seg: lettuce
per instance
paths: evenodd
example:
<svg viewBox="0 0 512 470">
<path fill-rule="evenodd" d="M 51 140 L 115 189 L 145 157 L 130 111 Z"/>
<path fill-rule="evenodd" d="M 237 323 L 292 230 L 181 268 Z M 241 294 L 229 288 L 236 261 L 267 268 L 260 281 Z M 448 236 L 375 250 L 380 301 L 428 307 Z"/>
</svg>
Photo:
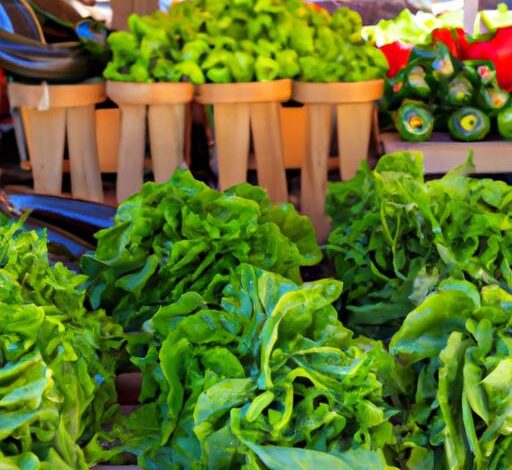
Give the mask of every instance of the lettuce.
<svg viewBox="0 0 512 470">
<path fill-rule="evenodd" d="M 104 307 L 128 330 L 136 330 L 157 312 L 160 306 L 174 303 L 186 292 L 198 292 L 210 303 L 217 303 L 232 271 L 242 262 L 283 275 L 297 282 L 301 281 L 300 266 L 312 266 L 320 261 L 321 253 L 316 241 L 316 236 L 310 220 L 298 214 L 290 203 L 273 207 L 263 189 L 244 184 L 237 186 L 222 194 L 195 180 L 189 172 L 178 170 L 168 182 L 163 184 L 146 183 L 140 192 L 121 204 L 115 219 L 115 226 L 97 233 L 98 244 L 96 251 L 83 256 L 81 264 L 84 272 L 90 277 L 89 290 L 93 308 Z"/>
<path fill-rule="evenodd" d="M 423 178 L 423 163 L 421 154 L 405 152 L 383 156 L 373 172 L 363 165 L 354 180 L 331 184 L 326 207 L 333 220 L 333 229 L 328 242 L 328 252 L 335 265 L 338 278 L 346 285 L 346 307 L 350 314 L 350 325 L 357 329 L 366 324 L 366 333 L 381 334 L 387 337 L 395 331 L 407 313 L 413 309 L 445 279 L 449 277 L 469 281 L 480 287 L 490 284 L 496 284 L 510 291 L 512 287 L 512 230 L 512 187 L 502 182 L 485 179 L 474 179 L 464 175 L 472 170 L 471 162 L 450 172 L 440 179 L 425 182 Z"/>
<path fill-rule="evenodd" d="M 122 344 L 122 329 L 114 324 L 102 311 L 88 312 L 84 307 L 85 290 L 81 288 L 85 281 L 85 276 L 75 274 L 59 263 L 52 266 L 48 262 L 47 241 L 45 232 L 23 231 L 21 222 L 0 226 L 0 467 L 12 469 L 88 469 L 89 465 L 81 449 L 113 416 L 117 411 L 114 377 L 116 357 L 112 352 Z"/>
<path fill-rule="evenodd" d="M 401 361 L 416 366 L 418 373 L 417 389 L 402 430 L 401 444 L 403 449 L 413 449 L 408 459 L 408 469 L 430 469 L 441 468 L 462 469 L 471 468 L 476 470 L 509 468 L 512 464 L 512 439 L 510 432 L 512 393 L 510 386 L 512 370 L 512 345 L 510 336 L 512 296 L 498 286 L 486 286 L 480 290 L 466 281 L 448 280 L 441 283 L 440 288 L 407 316 L 402 326 L 391 340 L 390 349 Z"/>
<path fill-rule="evenodd" d="M 114 444 L 121 440 L 122 444 L 102 454 L 110 459 L 125 451 L 137 455 L 139 465 L 145 469 L 170 468 L 263 468 L 257 462 L 262 461 L 268 468 L 293 469 L 300 460 L 304 469 L 324 468 L 332 463 L 335 468 L 387 468 L 382 449 L 391 449 L 396 443 L 390 418 L 398 412 L 389 404 L 391 398 L 406 389 L 405 374 L 380 343 L 362 338 L 353 339 L 351 332 L 342 325 L 332 304 L 341 293 L 342 284 L 334 280 L 323 280 L 299 285 L 276 274 L 243 264 L 232 273 L 219 308 L 213 309 L 196 293 L 186 293 L 173 305 L 162 307 L 144 326 L 145 335 L 129 347 L 132 361 L 143 373 L 141 408 L 127 418 L 116 423 L 112 432 L 101 437 Z M 103 453 L 98 445 L 88 449 L 94 456 Z"/>
</svg>

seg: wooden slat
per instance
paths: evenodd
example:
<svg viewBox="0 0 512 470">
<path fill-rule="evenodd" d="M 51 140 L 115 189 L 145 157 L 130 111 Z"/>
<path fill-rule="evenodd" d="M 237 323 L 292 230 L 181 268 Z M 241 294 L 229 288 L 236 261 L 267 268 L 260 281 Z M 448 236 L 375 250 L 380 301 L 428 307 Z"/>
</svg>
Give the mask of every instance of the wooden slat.
<svg viewBox="0 0 512 470">
<path fill-rule="evenodd" d="M 362 161 L 367 159 L 372 125 L 373 111 L 375 104 L 372 102 L 360 103 L 339 104 L 337 107 L 337 116 L 338 142 L 340 158 L 340 171 L 342 179 L 346 180 L 354 177 Z"/>
<path fill-rule="evenodd" d="M 110 109 L 98 109 L 96 112 L 96 131 L 98 147 L 98 153 L 101 173 L 116 173 L 117 169 L 119 148 L 120 130 L 120 125 L 121 119 L 120 114 L 120 110 L 115 107 Z"/>
<path fill-rule="evenodd" d="M 307 114 L 308 132 L 307 153 L 301 175 L 301 211 L 310 217 L 316 230 L 318 239 L 322 242 L 326 240 L 329 230 L 329 220 L 325 213 L 325 197 L 327 190 L 327 168 L 331 139 L 332 107 L 328 104 L 313 104 L 305 106 Z"/>
<path fill-rule="evenodd" d="M 184 160 L 185 115 L 185 104 L 177 104 L 173 105 L 149 105 L 148 118 L 152 162 L 155 181 L 159 183 L 168 181 L 178 167 Z"/>
<path fill-rule="evenodd" d="M 471 150 L 474 152 L 475 173 L 503 173 L 512 172 L 512 142 L 498 141 L 465 143 L 452 141 L 447 134 L 438 133 L 434 134 L 432 140 L 428 142 L 419 143 L 403 142 L 396 133 L 382 133 L 381 138 L 385 153 L 404 151 L 421 151 L 424 155 L 425 174 L 443 174 L 466 161 Z"/>
<path fill-rule="evenodd" d="M 62 169 L 65 140 L 66 118 L 66 110 L 63 108 L 58 108 L 47 111 L 38 111 L 29 109 L 25 110 L 25 116 L 27 120 L 30 131 L 29 139 L 31 140 L 30 155 L 32 165 L 35 191 L 42 194 L 60 195 L 62 188 Z"/>
<path fill-rule="evenodd" d="M 117 198 L 119 203 L 140 190 L 143 183 L 143 179 L 146 135 L 146 107 L 141 105 L 120 105 L 121 113 L 121 129 L 118 162 L 117 185 Z"/>
<path fill-rule="evenodd" d="M 250 135 L 249 105 L 245 103 L 239 104 L 218 104 L 214 105 L 214 121 L 218 158 L 219 187 L 222 191 L 232 186 L 247 181 L 247 171 Z"/>
<path fill-rule="evenodd" d="M 258 181 L 259 185 L 267 190 L 271 200 L 275 203 L 279 203 L 288 202 L 288 194 L 287 183 L 282 144 L 280 118 L 280 103 L 250 103 L 250 120 L 257 165 Z"/>
<path fill-rule="evenodd" d="M 103 187 L 99 165 L 96 134 L 95 115 L 95 109 L 94 105 L 87 106 L 68 108 L 66 112 L 68 145 L 71 174 L 71 180 L 73 197 L 75 198 L 99 202 L 103 202 Z"/>
</svg>

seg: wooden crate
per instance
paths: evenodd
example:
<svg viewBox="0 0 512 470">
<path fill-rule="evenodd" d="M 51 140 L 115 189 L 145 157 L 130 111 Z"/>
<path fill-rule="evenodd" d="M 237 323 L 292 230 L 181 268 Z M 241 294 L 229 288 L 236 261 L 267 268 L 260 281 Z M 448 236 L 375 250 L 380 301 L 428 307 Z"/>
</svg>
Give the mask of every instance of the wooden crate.
<svg viewBox="0 0 512 470">
<path fill-rule="evenodd" d="M 277 81 L 228 84 L 208 84 L 197 87 L 196 101 L 202 104 L 214 105 L 214 127 L 218 156 L 219 185 L 222 190 L 246 181 L 249 162 L 250 136 L 252 132 L 253 145 L 256 157 L 258 183 L 267 190 L 272 201 L 276 203 L 287 202 L 288 194 L 283 151 L 280 108 L 282 102 L 288 101 L 291 96 L 291 80 L 277 80 Z"/>
<path fill-rule="evenodd" d="M 421 151 L 424 155 L 425 174 L 443 174 L 466 161 L 470 151 L 474 152 L 475 173 L 503 173 L 512 172 L 512 142 L 502 141 L 489 141 L 465 143 L 453 141 L 447 133 L 434 133 L 430 141 L 417 143 L 401 141 L 397 132 L 387 132 L 379 135 L 384 153 L 390 153 L 404 151 Z"/>
<path fill-rule="evenodd" d="M 156 182 L 163 182 L 168 180 L 185 158 L 185 137 L 186 105 L 192 101 L 194 89 L 190 83 L 158 83 L 144 84 L 113 82 L 108 81 L 107 86 L 107 96 L 119 106 L 121 119 L 119 134 L 119 143 L 117 167 L 117 201 L 121 202 L 128 197 L 139 191 L 143 183 L 146 143 L 146 135 L 149 135 L 153 171 Z"/>
<path fill-rule="evenodd" d="M 71 174 L 72 196 L 81 199 L 103 202 L 103 190 L 98 158 L 95 108 L 97 104 L 106 101 L 105 86 L 103 82 L 96 83 L 65 85 L 34 85 L 12 82 L 8 88 L 9 98 L 11 106 L 20 112 L 33 174 L 35 191 L 42 194 L 62 195 L 62 180 L 65 146 L 67 141 Z"/>
</svg>

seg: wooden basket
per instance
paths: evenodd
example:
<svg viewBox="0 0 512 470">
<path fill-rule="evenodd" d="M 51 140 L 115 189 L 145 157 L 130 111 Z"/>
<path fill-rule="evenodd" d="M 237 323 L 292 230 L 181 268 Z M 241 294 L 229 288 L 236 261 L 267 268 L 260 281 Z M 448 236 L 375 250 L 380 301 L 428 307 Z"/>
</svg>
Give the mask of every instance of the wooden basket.
<svg viewBox="0 0 512 470">
<path fill-rule="evenodd" d="M 301 195 L 301 207 L 303 212 L 311 217 L 316 228 L 319 239 L 324 240 L 329 230 L 329 225 L 324 209 L 327 186 L 327 169 L 330 146 L 332 106 L 336 106 L 339 155 L 339 168 L 343 179 L 349 179 L 354 176 L 362 160 L 367 159 L 375 102 L 384 94 L 384 80 L 373 80 L 373 81 L 349 83 L 313 83 L 293 82 L 293 99 L 305 105 L 307 116 L 308 142 L 306 159 L 302 172 Z"/>
<path fill-rule="evenodd" d="M 62 194 L 62 177 L 66 135 L 68 144 L 72 190 L 73 197 L 88 200 L 103 202 L 103 190 L 99 166 L 96 134 L 95 105 L 106 100 L 105 83 L 99 83 L 68 85 L 29 85 L 18 83 L 9 84 L 8 91 L 11 107 L 20 109 L 33 175 L 35 192 L 56 195 Z"/>
<path fill-rule="evenodd" d="M 121 111 L 121 122 L 117 180 L 117 198 L 120 202 L 140 190 L 143 180 L 146 139 L 146 116 L 148 121 L 150 143 L 154 177 L 157 182 L 167 181 L 184 158 L 185 118 L 186 104 L 192 101 L 194 89 L 190 83 L 164 83 L 142 84 L 114 82 L 108 81 L 107 86 L 107 94 L 119 107 Z"/>
<path fill-rule="evenodd" d="M 280 117 L 280 103 L 289 100 L 291 96 L 291 80 L 279 80 L 278 81 L 229 84 L 206 84 L 198 87 L 196 99 L 200 104 L 212 104 L 214 108 L 214 127 L 218 153 L 219 179 L 220 188 L 224 189 L 247 180 L 247 174 L 251 132 L 254 146 L 259 184 L 267 190 L 273 202 L 287 202 L 288 194 L 283 152 Z"/>
</svg>

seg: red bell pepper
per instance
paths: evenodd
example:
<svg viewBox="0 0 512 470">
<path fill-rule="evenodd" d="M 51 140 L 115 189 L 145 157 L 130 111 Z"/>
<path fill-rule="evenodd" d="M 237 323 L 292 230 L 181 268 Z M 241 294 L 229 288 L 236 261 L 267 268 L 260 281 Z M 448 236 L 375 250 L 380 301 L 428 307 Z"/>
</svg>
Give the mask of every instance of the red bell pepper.
<svg viewBox="0 0 512 470">
<path fill-rule="evenodd" d="M 410 55 L 412 50 L 414 46 L 410 44 L 403 43 L 399 41 L 395 41 L 395 42 L 382 46 L 379 48 L 383 53 L 388 61 L 389 67 L 387 75 L 391 78 L 395 76 L 398 72 L 407 66 Z"/>
<path fill-rule="evenodd" d="M 467 39 L 466 34 L 462 28 L 437 28 L 432 33 L 432 42 L 440 42 L 444 43 L 447 47 L 451 55 L 458 59 L 463 59 L 463 53 L 465 48 L 468 43 Z"/>
<path fill-rule="evenodd" d="M 508 91 L 512 91 L 512 27 L 498 29 L 495 35 L 489 39 L 471 42 L 467 43 L 464 48 L 463 53 L 465 60 L 488 60 L 493 62 L 496 69 L 497 78 L 500 88 Z"/>
</svg>

